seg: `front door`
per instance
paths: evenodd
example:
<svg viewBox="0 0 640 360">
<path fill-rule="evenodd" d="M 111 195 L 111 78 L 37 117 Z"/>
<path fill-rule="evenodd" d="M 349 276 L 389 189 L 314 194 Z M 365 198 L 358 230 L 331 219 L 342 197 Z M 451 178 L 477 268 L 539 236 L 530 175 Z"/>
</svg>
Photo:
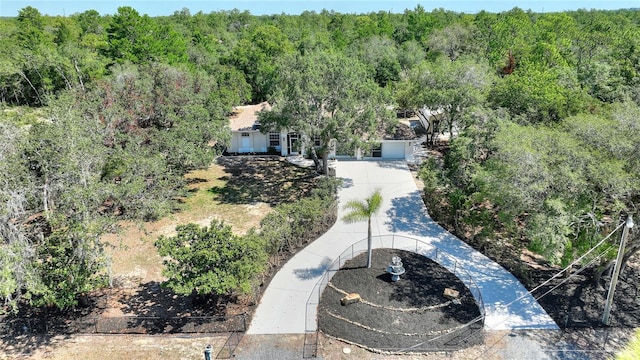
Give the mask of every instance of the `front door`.
<svg viewBox="0 0 640 360">
<path fill-rule="evenodd" d="M 243 149 L 247 149 L 251 147 L 251 141 L 250 134 L 248 133 L 242 133 L 241 136 L 241 144 L 240 148 Z M 243 151 L 247 151 L 249 150 L 245 150 Z"/>
<path fill-rule="evenodd" d="M 292 133 L 287 135 L 288 150 L 288 154 L 294 155 L 298 155 L 300 150 L 299 147 L 297 143 L 299 139 L 299 135 L 294 133 Z"/>
</svg>

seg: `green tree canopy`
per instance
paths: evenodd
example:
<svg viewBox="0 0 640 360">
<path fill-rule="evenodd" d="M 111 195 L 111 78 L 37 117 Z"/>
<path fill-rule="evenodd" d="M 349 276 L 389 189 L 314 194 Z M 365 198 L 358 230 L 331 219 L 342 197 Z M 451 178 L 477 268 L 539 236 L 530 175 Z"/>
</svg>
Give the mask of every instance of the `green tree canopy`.
<svg viewBox="0 0 640 360">
<path fill-rule="evenodd" d="M 560 126 L 523 126 L 507 122 L 503 123 L 492 141 L 494 155 L 487 163 L 482 175 L 486 196 L 508 217 L 521 217 L 525 220 L 527 237 L 532 243 L 532 247 L 554 262 L 567 261 L 582 253 L 585 245 L 593 242 L 611 223 L 611 218 L 633 213 L 637 206 L 640 184 L 634 175 L 638 170 L 638 159 L 631 154 L 640 147 L 640 139 L 636 134 L 638 123 L 632 114 L 638 114 L 637 105 L 617 106 L 609 116 L 582 115 L 569 118 L 562 122 Z M 637 240 L 631 240 L 628 256 L 638 250 Z"/>
<path fill-rule="evenodd" d="M 489 100 L 494 106 L 508 108 L 513 115 L 524 115 L 528 122 L 534 123 L 543 122 L 556 122 L 568 116 L 573 114 L 574 101 L 581 99 L 579 90 L 571 88 L 571 82 L 567 83 L 563 72 L 559 71 L 527 67 L 517 69 L 511 74 L 500 79 L 490 91 Z"/>
<path fill-rule="evenodd" d="M 384 37 L 374 36 L 359 45 L 356 51 L 357 55 L 363 62 L 369 66 L 374 74 L 375 80 L 382 88 L 396 81 L 400 80 L 401 67 L 399 59 L 399 51 L 396 45 L 391 39 Z"/>
<path fill-rule="evenodd" d="M 310 145 L 315 137 L 321 140 L 324 172 L 326 173 L 328 161 L 328 147 L 333 140 L 351 145 L 351 148 L 364 147 L 378 139 L 379 132 L 395 124 L 392 112 L 392 101 L 388 94 L 377 86 L 363 64 L 355 60 L 336 53 L 322 51 L 308 54 L 304 56 L 292 55 L 285 58 L 278 65 L 278 79 L 275 93 L 271 100 L 273 107 L 270 111 L 260 113 L 260 121 L 264 130 L 287 129 L 304 135 Z M 319 167 L 317 156 L 313 157 Z M 316 148 L 311 146 L 314 156 Z"/>
<path fill-rule="evenodd" d="M 441 111 L 446 125 L 451 133 L 454 128 L 464 128 L 468 124 L 461 124 L 462 116 L 468 108 L 484 104 L 487 92 L 494 80 L 494 75 L 485 62 L 466 57 L 453 61 L 441 56 L 436 62 L 425 61 L 411 72 L 398 96 L 404 99 L 402 102 L 416 109 L 428 108 L 434 111 Z"/>
<path fill-rule="evenodd" d="M 255 28 L 248 37 L 241 39 L 235 46 L 232 53 L 227 60 L 229 62 L 244 72 L 247 82 L 252 88 L 252 101 L 264 101 L 271 92 L 275 75 L 275 61 L 281 56 L 293 52 L 293 46 L 289 40 L 280 29 L 272 25 L 260 25 Z"/>
<path fill-rule="evenodd" d="M 141 16 L 136 10 L 128 6 L 118 7 L 118 12 L 112 17 L 110 25 L 107 30 L 109 41 L 109 55 L 114 59 L 120 62 L 127 61 L 138 64 L 164 60 L 172 64 L 184 62 L 186 58 L 186 42 L 172 28 L 166 25 L 160 25 L 153 19 L 146 15 Z"/>
</svg>

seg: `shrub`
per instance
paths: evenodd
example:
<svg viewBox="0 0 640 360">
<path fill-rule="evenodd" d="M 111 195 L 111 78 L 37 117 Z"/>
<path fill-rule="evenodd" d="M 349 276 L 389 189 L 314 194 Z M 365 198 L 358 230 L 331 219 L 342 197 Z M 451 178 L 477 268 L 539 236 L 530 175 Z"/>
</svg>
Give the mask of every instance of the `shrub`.
<svg viewBox="0 0 640 360">
<path fill-rule="evenodd" d="M 310 197 L 301 199 L 297 202 L 282 204 L 276 207 L 275 211 L 266 216 L 261 222 L 260 236 L 265 244 L 267 251 L 270 255 L 277 255 L 282 253 L 291 252 L 327 231 L 336 220 L 337 212 L 336 192 L 337 188 L 337 179 L 328 177 L 322 177 Z"/>
<path fill-rule="evenodd" d="M 199 294 L 229 295 L 234 292 L 249 293 L 258 274 L 262 273 L 267 259 L 264 244 L 253 236 L 237 236 L 232 233 L 231 227 L 214 219 L 208 227 L 201 227 L 196 224 L 179 225 L 176 229 L 178 235 L 171 237 L 161 236 L 155 243 L 161 256 L 165 257 L 164 263 L 165 267 L 161 273 L 169 279 L 163 285 L 182 295 Z"/>
</svg>

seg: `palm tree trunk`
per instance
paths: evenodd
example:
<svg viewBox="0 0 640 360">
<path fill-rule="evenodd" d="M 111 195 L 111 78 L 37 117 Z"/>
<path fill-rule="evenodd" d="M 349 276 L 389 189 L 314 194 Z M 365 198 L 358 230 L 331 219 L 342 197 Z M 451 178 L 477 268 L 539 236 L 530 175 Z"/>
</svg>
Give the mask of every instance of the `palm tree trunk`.
<svg viewBox="0 0 640 360">
<path fill-rule="evenodd" d="M 372 237 L 371 220 L 371 216 L 369 216 L 368 221 L 368 243 L 367 258 L 367 262 L 366 266 L 367 268 L 371 268 L 372 258 Z"/>
</svg>

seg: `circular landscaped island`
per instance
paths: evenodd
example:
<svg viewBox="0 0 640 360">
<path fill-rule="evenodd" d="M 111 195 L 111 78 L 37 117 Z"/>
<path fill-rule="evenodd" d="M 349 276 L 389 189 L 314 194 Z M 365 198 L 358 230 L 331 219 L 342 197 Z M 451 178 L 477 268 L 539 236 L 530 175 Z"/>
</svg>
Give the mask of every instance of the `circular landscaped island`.
<svg viewBox="0 0 640 360">
<path fill-rule="evenodd" d="M 323 292 L 318 308 L 318 325 L 320 330 L 327 335 L 379 352 L 413 352 L 452 351 L 483 343 L 482 319 L 480 310 L 471 293 L 460 280 L 447 270 L 427 257 L 411 252 L 394 249 L 374 249 L 372 259 L 372 268 L 366 269 L 366 253 L 361 254 L 346 263 L 333 277 Z M 388 269 L 393 256 L 401 257 L 405 272 L 398 281 L 394 282 Z M 358 300 L 348 302 L 342 301 L 349 294 L 359 294 Z"/>
</svg>

